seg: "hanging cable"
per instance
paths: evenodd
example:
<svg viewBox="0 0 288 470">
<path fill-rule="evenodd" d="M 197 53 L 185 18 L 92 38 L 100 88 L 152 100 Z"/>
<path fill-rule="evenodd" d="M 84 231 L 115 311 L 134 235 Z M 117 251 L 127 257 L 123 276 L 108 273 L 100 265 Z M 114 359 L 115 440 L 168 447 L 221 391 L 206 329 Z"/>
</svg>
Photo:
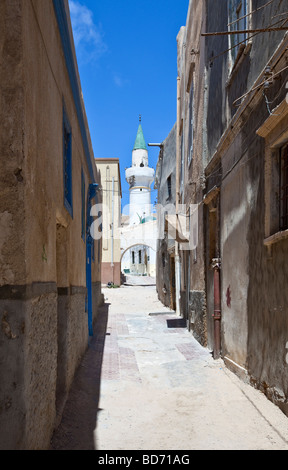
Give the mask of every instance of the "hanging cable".
<svg viewBox="0 0 288 470">
<path fill-rule="evenodd" d="M 262 6 L 257 8 L 256 9 L 241 17 L 236 19 L 236 20 L 230 23 L 228 23 L 228 26 L 230 26 L 242 20 L 243 19 L 248 17 L 260 10 L 264 8 L 276 0 L 270 0 L 269 2 Z"/>
<path fill-rule="evenodd" d="M 244 98 L 252 92 L 258 89 L 265 84 L 266 80 L 264 80 L 264 81 L 249 90 L 249 91 L 238 98 L 233 102 L 233 105 L 238 101 Z M 273 79 L 277 76 L 284 71 L 288 69 L 288 66 L 285 67 L 272 75 L 272 79 Z"/>
<path fill-rule="evenodd" d="M 214 60 L 218 58 L 242 44 L 247 43 L 247 38 L 243 40 L 234 45 L 220 53 L 216 56 L 212 57 L 209 59 L 209 63 L 213 62 Z M 269 27 L 273 27 L 280 23 L 282 23 L 282 27 L 288 20 L 288 19 L 285 19 L 283 22 L 283 18 L 271 24 L 270 23 Z M 257 32 L 249 36 L 249 41 L 254 37 L 260 34 L 262 34 L 261 32 Z"/>
</svg>

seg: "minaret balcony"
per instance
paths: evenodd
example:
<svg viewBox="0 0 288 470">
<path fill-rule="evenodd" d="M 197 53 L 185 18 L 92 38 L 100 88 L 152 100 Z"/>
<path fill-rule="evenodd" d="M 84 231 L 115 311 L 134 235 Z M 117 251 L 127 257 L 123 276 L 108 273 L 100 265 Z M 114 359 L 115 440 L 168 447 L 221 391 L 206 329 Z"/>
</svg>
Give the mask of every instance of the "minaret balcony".
<svg viewBox="0 0 288 470">
<path fill-rule="evenodd" d="M 131 167 L 126 169 L 125 174 L 126 180 L 129 184 L 130 185 L 130 189 L 136 186 L 137 187 L 150 187 L 154 179 L 155 175 L 155 171 L 153 168 L 147 167 Z"/>
</svg>

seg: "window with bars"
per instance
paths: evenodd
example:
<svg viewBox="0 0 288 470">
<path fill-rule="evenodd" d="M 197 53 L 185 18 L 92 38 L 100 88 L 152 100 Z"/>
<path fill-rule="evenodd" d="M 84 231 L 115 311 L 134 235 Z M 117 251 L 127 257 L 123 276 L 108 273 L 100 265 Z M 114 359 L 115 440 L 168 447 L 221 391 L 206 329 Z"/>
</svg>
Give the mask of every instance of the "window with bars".
<svg viewBox="0 0 288 470">
<path fill-rule="evenodd" d="M 72 218 L 73 216 L 73 209 L 72 186 L 72 133 L 71 128 L 65 108 L 63 106 L 63 168 L 64 190 L 64 205 L 68 211 Z"/>
<path fill-rule="evenodd" d="M 280 230 L 288 230 L 288 143 L 280 149 Z"/>
</svg>

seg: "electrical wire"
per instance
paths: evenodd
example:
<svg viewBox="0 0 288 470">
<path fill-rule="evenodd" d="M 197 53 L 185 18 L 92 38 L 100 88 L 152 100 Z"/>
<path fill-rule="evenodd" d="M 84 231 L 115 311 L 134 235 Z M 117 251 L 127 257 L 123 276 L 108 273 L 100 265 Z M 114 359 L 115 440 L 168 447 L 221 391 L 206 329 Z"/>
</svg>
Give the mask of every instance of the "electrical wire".
<svg viewBox="0 0 288 470">
<path fill-rule="evenodd" d="M 276 0 L 271 0 L 264 5 L 250 12 L 234 21 L 228 24 L 227 26 L 230 26 L 240 21 L 245 18 L 250 16 L 254 13 L 264 8 Z"/>
<path fill-rule="evenodd" d="M 265 84 L 267 80 L 265 79 L 264 81 L 259 84 L 254 87 L 253 87 L 247 92 L 235 100 L 233 103 L 234 104 L 241 99 L 242 99 L 252 92 L 258 89 L 263 85 Z M 279 71 L 273 74 L 270 79 L 272 80 L 281 73 L 287 69 L 288 69 L 288 66 L 285 67 Z"/>
<path fill-rule="evenodd" d="M 201 33 L 202 36 L 221 36 L 230 35 L 251 33 L 258 32 L 256 33 L 271 32 L 280 31 L 284 30 L 287 31 L 287 27 L 280 26 L 278 27 L 269 27 L 253 29 L 249 29 L 230 31 L 224 31 L 204 33 Z"/>
<path fill-rule="evenodd" d="M 241 45 L 242 44 L 247 43 L 247 41 L 249 41 L 254 37 L 260 34 L 262 34 L 262 32 L 255 32 L 255 33 L 250 35 L 249 38 L 247 38 L 241 41 L 220 53 L 216 56 L 209 59 L 209 63 L 211 64 L 215 60 L 233 49 Z M 282 18 L 274 23 L 270 24 L 269 27 L 274 26 L 284 21 L 283 20 Z M 283 24 L 285 24 L 288 20 L 286 19 L 285 19 Z"/>
<path fill-rule="evenodd" d="M 279 15 L 273 15 L 275 16 L 271 17 L 271 19 L 281 16 L 286 15 L 287 16 L 288 15 L 288 11 L 285 12 L 277 14 Z"/>
<path fill-rule="evenodd" d="M 247 165 L 251 160 L 258 156 L 259 156 L 259 152 L 257 152 L 242 162 L 241 161 L 247 154 L 249 148 L 248 144 L 245 150 L 246 151 L 242 151 L 240 156 L 237 161 L 233 163 L 223 176 L 223 168 L 218 166 L 217 168 L 208 175 L 209 179 L 215 177 L 220 177 L 222 182 L 233 170 L 239 163 L 241 167 L 242 166 Z M 266 28 L 262 30 L 256 30 L 253 34 L 249 36 L 248 40 L 251 40 L 252 38 L 269 30 L 280 23 L 282 28 L 288 20 L 287 18 L 285 19 L 281 18 L 274 23 L 272 23 Z M 263 93 L 267 109 L 270 115 L 272 114 L 269 105 L 274 102 L 282 91 L 283 87 L 287 83 L 283 83 L 280 89 L 277 94 L 274 98 L 272 102 L 269 102 L 264 90 L 263 89 Z M 227 49 L 216 56 L 209 59 L 210 63 L 228 52 L 238 46 L 242 44 L 247 42 L 247 38 L 242 41 Z M 250 16 L 254 13 L 266 7 L 271 4 L 275 0 L 271 0 L 261 7 L 254 10 L 250 13 L 238 19 L 234 22 L 228 24 L 228 26 L 237 22 L 246 17 Z M 252 88 L 246 93 L 233 102 L 234 103 L 243 98 L 253 91 L 258 89 L 266 83 L 267 79 L 266 79 L 258 85 Z M 279 71 L 273 74 L 270 78 L 272 80 L 277 76 L 288 68 L 288 65 Z M 282 16 L 286 13 L 283 13 L 271 18 L 276 18 L 276 16 Z M 259 125 L 257 125 L 253 132 L 255 132 Z M 199 205 L 200 205 L 204 202 L 202 200 Z"/>
<path fill-rule="evenodd" d="M 228 169 L 224 175 L 223 176 L 222 169 L 223 168 L 218 168 L 214 171 L 208 174 L 209 179 L 212 177 L 221 177 L 221 181 L 225 181 L 224 180 L 231 172 L 238 163 L 242 160 L 249 149 L 251 144 L 251 143 L 250 139 L 249 142 L 246 146 L 245 150 L 241 151 L 241 155 L 237 161 L 233 163 L 233 164 L 229 170 Z M 281 87 L 274 99 L 270 103 L 267 98 L 267 96 L 265 99 L 265 94 L 264 96 L 267 107 L 267 109 L 270 115 L 274 114 L 270 111 L 270 107 L 269 105 L 275 101 L 281 92 L 281 91 L 285 85 L 286 87 L 286 82 L 284 82 Z M 259 152 L 257 152 L 250 157 L 245 160 L 245 162 L 240 163 L 241 167 L 245 165 L 254 158 L 258 156 L 259 156 Z M 258 127 L 258 124 L 256 124 L 254 129 L 251 131 L 250 135 L 255 133 Z M 247 136 L 243 143 L 243 146 L 245 146 L 245 143 L 249 137 Z M 251 109 L 251 113 L 253 112 Z M 264 93 L 264 89 L 263 92 Z"/>
</svg>

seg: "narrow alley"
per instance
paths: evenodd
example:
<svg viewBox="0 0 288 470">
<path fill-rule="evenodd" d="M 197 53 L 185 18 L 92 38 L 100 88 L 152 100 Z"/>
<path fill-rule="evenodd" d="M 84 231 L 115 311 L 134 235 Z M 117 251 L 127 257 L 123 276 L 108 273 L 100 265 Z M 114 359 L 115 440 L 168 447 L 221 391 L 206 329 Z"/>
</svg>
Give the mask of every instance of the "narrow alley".
<svg viewBox="0 0 288 470">
<path fill-rule="evenodd" d="M 125 285 L 115 289 L 104 288 L 105 303 L 99 314 L 93 338 L 77 372 L 64 411 L 62 419 L 51 441 L 51 450 L 224 450 L 288 450 L 288 434 L 287 417 L 259 391 L 240 380 L 226 368 L 221 359 L 215 361 L 208 350 L 201 347 L 174 312 L 164 307 L 158 300 L 155 286 L 147 282 L 141 285 Z"/>
<path fill-rule="evenodd" d="M 0 450 L 93 450 L 107 452 L 151 451 L 186 452 L 197 450 L 288 450 L 288 0 L 160 0 L 152 2 L 72 0 L 0 0 L 0 324 Z"/>
</svg>

